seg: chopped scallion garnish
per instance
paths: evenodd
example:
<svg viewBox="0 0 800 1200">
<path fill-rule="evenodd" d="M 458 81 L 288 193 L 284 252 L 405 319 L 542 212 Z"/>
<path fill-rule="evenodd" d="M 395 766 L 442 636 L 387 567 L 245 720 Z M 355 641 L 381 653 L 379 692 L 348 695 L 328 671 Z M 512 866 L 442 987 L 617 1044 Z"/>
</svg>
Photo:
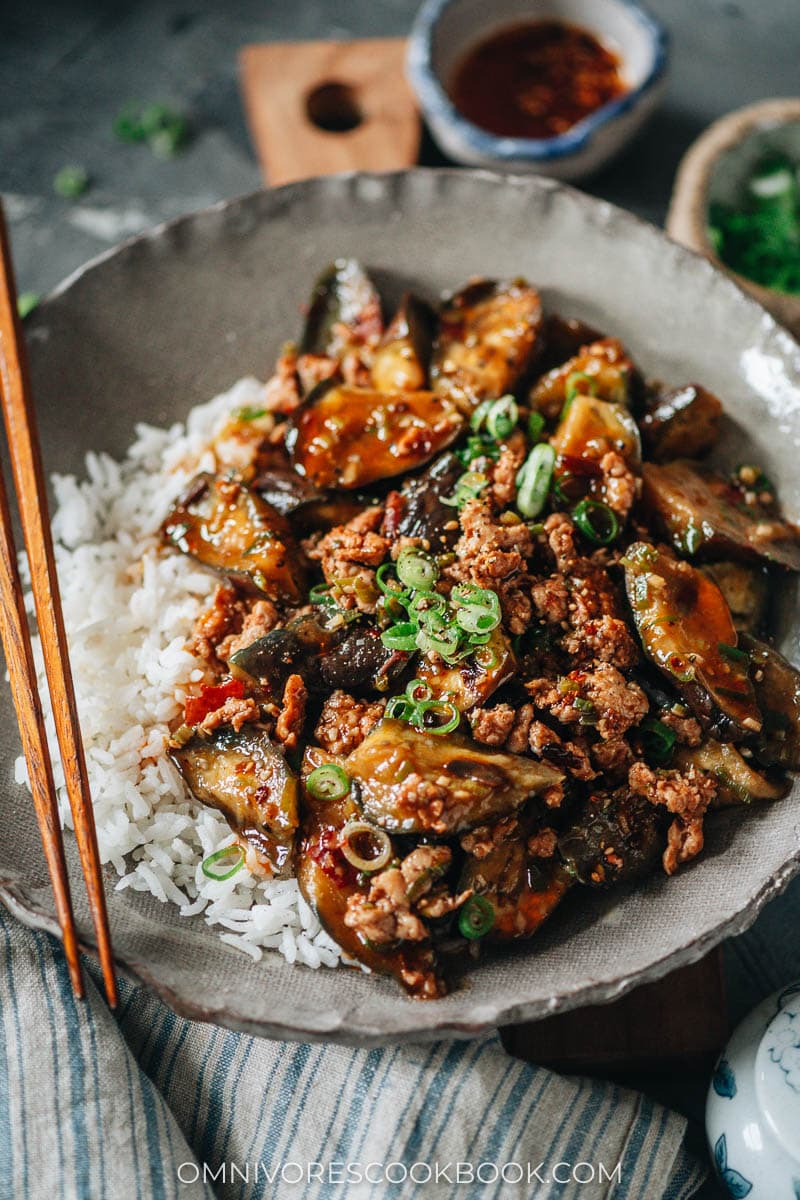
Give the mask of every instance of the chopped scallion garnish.
<svg viewBox="0 0 800 1200">
<path fill-rule="evenodd" d="M 311 771 L 306 780 L 306 787 L 312 798 L 320 800 L 335 800 L 344 797 L 350 790 L 350 779 L 342 767 L 332 763 L 327 763 Z"/>
<path fill-rule="evenodd" d="M 240 870 L 245 861 L 245 852 L 241 845 L 233 844 L 216 851 L 205 858 L 201 864 L 201 870 L 208 878 L 216 882 L 224 881 L 230 878 Z"/>
</svg>

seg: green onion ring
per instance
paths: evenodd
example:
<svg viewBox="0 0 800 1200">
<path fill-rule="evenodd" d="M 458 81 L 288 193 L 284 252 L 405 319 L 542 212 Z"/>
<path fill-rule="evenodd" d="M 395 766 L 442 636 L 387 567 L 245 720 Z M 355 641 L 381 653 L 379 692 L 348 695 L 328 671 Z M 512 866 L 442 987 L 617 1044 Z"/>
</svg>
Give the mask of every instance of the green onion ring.
<svg viewBox="0 0 800 1200">
<path fill-rule="evenodd" d="M 436 699 L 430 699 L 417 704 L 416 715 L 411 719 L 415 727 L 426 732 L 442 735 L 449 733 L 457 728 L 461 719 L 460 712 L 454 703 Z M 428 714 L 445 717 L 448 718 L 434 725 L 425 724 L 425 719 Z"/>
<path fill-rule="evenodd" d="M 462 936 L 470 940 L 475 940 L 486 936 L 495 925 L 496 916 L 494 907 L 486 898 L 480 895 L 473 895 L 462 907 L 459 916 L 458 926 Z"/>
<path fill-rule="evenodd" d="M 201 864 L 201 870 L 206 877 L 214 881 L 219 882 L 229 879 L 239 871 L 245 862 L 245 852 L 242 846 L 237 844 L 232 844 L 215 851 L 204 859 Z M 232 855 L 236 855 L 236 862 L 229 869 L 218 872 L 211 869 L 217 864 L 223 862 Z"/>
<path fill-rule="evenodd" d="M 350 819 L 343 828 L 340 837 L 340 848 L 347 861 L 359 871 L 373 873 L 382 870 L 389 862 L 394 854 L 392 844 L 387 832 L 361 819 Z M 373 846 L 378 848 L 377 853 L 369 856 L 360 853 L 356 841 L 369 838 Z"/>
<path fill-rule="evenodd" d="M 350 779 L 344 770 L 336 764 L 327 763 L 311 771 L 306 780 L 306 787 L 312 798 L 320 800 L 335 800 L 344 797 L 350 790 Z"/>
<path fill-rule="evenodd" d="M 417 623 L 407 622 L 402 622 L 392 625 L 381 633 L 381 642 L 387 649 L 406 652 L 412 651 L 416 648 L 419 629 Z"/>
<path fill-rule="evenodd" d="M 677 739 L 676 732 L 658 719 L 649 719 L 641 723 L 639 728 L 642 739 L 642 745 L 646 758 L 653 764 L 657 766 L 664 766 L 670 761 Z"/>
<path fill-rule="evenodd" d="M 584 499 L 577 504 L 572 513 L 573 520 L 585 537 L 594 544 L 606 546 L 612 543 L 618 535 L 620 530 L 620 524 L 616 512 L 606 504 L 599 501 Z"/>
<path fill-rule="evenodd" d="M 493 402 L 486 415 L 486 428 L 491 437 L 497 441 L 501 441 L 509 437 L 518 424 L 519 418 L 519 409 L 512 395 L 506 395 Z"/>
<path fill-rule="evenodd" d="M 414 705 L 427 701 L 433 698 L 433 693 L 431 688 L 424 680 L 414 679 L 408 685 L 406 689 L 406 695 L 409 701 Z"/>
<path fill-rule="evenodd" d="M 518 491 L 517 500 L 517 507 L 523 516 L 530 518 L 537 517 L 544 507 L 550 487 L 556 455 L 554 448 L 547 443 L 538 443 L 532 450 L 517 474 L 516 483 Z"/>
<path fill-rule="evenodd" d="M 416 548 L 407 548 L 401 551 L 396 564 L 396 572 L 399 579 L 402 584 L 417 591 L 427 592 L 431 590 L 439 575 L 439 569 L 435 559 L 424 551 Z"/>
<path fill-rule="evenodd" d="M 533 410 L 528 417 L 527 429 L 529 438 L 534 442 L 538 441 L 545 427 L 546 422 L 542 413 L 537 410 Z"/>
<path fill-rule="evenodd" d="M 381 565 L 376 572 L 376 582 L 378 587 L 384 594 L 398 598 L 405 594 L 404 590 L 402 586 L 395 588 L 387 581 L 387 576 L 391 573 L 396 571 L 394 563 L 388 562 Z M 394 581 L 399 583 L 399 579 Z"/>
<path fill-rule="evenodd" d="M 490 633 L 500 624 L 500 614 L 488 610 L 477 605 L 470 605 L 457 609 L 456 618 L 457 624 L 467 633 L 480 635 Z"/>
<path fill-rule="evenodd" d="M 477 406 L 470 419 L 470 427 L 474 433 L 478 434 L 495 402 L 491 400 L 484 400 Z"/>
</svg>

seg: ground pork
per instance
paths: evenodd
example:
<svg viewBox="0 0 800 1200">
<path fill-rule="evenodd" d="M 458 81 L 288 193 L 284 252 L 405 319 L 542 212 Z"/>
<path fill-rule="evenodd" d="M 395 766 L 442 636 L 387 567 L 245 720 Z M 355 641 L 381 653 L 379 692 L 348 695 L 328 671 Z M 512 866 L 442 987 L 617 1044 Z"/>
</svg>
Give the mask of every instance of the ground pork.
<svg viewBox="0 0 800 1200">
<path fill-rule="evenodd" d="M 304 727 L 308 693 L 302 677 L 297 674 L 291 674 L 287 679 L 284 690 L 281 710 L 276 723 L 275 736 L 287 749 L 295 749 Z"/>
<path fill-rule="evenodd" d="M 579 556 L 574 544 L 575 534 L 575 527 L 570 517 L 566 513 L 556 512 L 549 515 L 544 522 L 544 530 L 549 548 L 554 558 L 556 569 L 560 573 L 569 575 L 572 567 Z"/>
<path fill-rule="evenodd" d="M 341 690 L 336 690 L 325 700 L 314 734 L 315 739 L 321 746 L 332 754 L 344 756 L 356 749 L 383 715 L 386 703 L 382 698 L 374 701 L 359 700 Z"/>
<path fill-rule="evenodd" d="M 566 625 L 569 609 L 569 600 L 570 596 L 567 583 L 563 576 L 557 574 L 538 580 L 531 586 L 531 597 L 535 611 L 540 620 L 550 625 L 559 626 Z"/>
<path fill-rule="evenodd" d="M 616 739 L 642 720 L 649 708 L 647 698 L 637 683 L 628 680 L 611 664 L 601 664 L 591 671 L 577 670 L 560 680 L 545 678 L 530 680 L 525 686 L 536 707 L 548 711 L 562 724 L 592 724 L 603 740 Z"/>
<path fill-rule="evenodd" d="M 535 710 L 532 702 L 516 708 L 504 703 L 490 709 L 475 708 L 470 715 L 473 735 L 477 741 L 494 746 L 501 746 L 511 753 L 521 754 L 530 751 L 538 758 L 543 758 L 557 769 L 568 772 L 577 779 L 588 780 L 596 778 L 596 772 L 592 769 L 586 745 L 581 741 L 564 742 L 556 732 L 540 721 L 535 720 Z"/>
<path fill-rule="evenodd" d="M 292 347 L 288 347 L 277 360 L 275 373 L 266 384 L 263 404 L 267 411 L 288 414 L 294 411 L 301 403 L 301 398 L 298 375 L 298 360 L 296 350 Z"/>
<path fill-rule="evenodd" d="M 691 765 L 685 770 L 664 770 L 656 771 L 639 761 L 630 768 L 628 779 L 630 788 L 636 793 L 645 796 L 650 802 L 664 807 L 676 817 L 668 832 L 668 844 L 662 859 L 664 869 L 667 874 L 674 874 L 680 864 L 696 856 L 703 848 L 703 819 L 718 790 L 718 784 L 713 776 Z"/>
<path fill-rule="evenodd" d="M 450 895 L 437 883 L 451 863 L 451 850 L 445 846 L 421 845 L 414 850 L 397 866 L 393 865 L 371 878 L 369 893 L 350 895 L 343 922 L 373 944 L 384 945 L 399 941 L 423 941 L 430 935 L 420 913 L 433 919 L 452 911 L 469 898 L 472 892 L 466 891 L 458 895 Z"/>
<path fill-rule="evenodd" d="M 638 479 L 621 454 L 616 451 L 608 451 L 600 460 L 600 468 L 603 476 L 602 489 L 603 499 L 616 513 L 621 520 L 625 521 L 637 497 L 639 485 Z"/>
<path fill-rule="evenodd" d="M 557 833 L 551 828 L 545 827 L 527 839 L 527 847 L 530 857 L 547 859 L 553 857 L 557 848 L 558 838 Z"/>
<path fill-rule="evenodd" d="M 598 742 L 591 747 L 591 758 L 598 771 L 610 776 L 620 776 L 627 773 L 628 769 L 635 759 L 630 746 L 623 738 L 611 738 L 610 740 Z"/>
<path fill-rule="evenodd" d="M 527 449 L 525 435 L 518 429 L 509 438 L 502 448 L 498 458 L 491 470 L 491 497 L 499 510 L 511 506 L 516 498 L 516 476 L 526 457 Z"/>
<path fill-rule="evenodd" d="M 232 656 L 239 650 L 248 647 L 271 631 L 278 625 L 280 618 L 277 608 L 271 601 L 265 599 L 247 602 L 253 606 L 246 609 L 239 631 L 224 638 L 217 647 L 217 656 L 225 662 L 229 662 Z"/>
<path fill-rule="evenodd" d="M 296 369 L 302 388 L 303 393 L 307 395 L 318 384 L 337 375 L 339 371 L 339 364 L 336 359 L 325 355 L 303 354 L 297 360 Z"/>
<path fill-rule="evenodd" d="M 315 544 L 305 543 L 304 547 L 310 558 L 320 562 L 326 582 L 337 587 L 337 602 L 343 607 L 357 607 L 364 612 L 373 612 L 378 593 L 375 584 L 375 572 L 389 552 L 389 540 L 378 532 L 383 519 L 383 507 L 373 507 L 364 510 L 347 523 L 333 528 Z"/>
<path fill-rule="evenodd" d="M 584 622 L 560 639 L 560 646 L 575 660 L 585 663 L 609 663 L 620 669 L 626 669 L 632 666 L 639 660 L 640 652 L 625 621 L 618 617 L 604 615 Z"/>
<path fill-rule="evenodd" d="M 198 726 L 198 731 L 203 734 L 209 734 L 222 725 L 230 725 L 238 733 L 245 723 L 258 721 L 261 715 L 260 706 L 251 698 L 228 697 L 221 707 L 207 714 Z"/>
<path fill-rule="evenodd" d="M 460 842 L 462 849 L 472 857 L 478 860 L 484 859 L 499 846 L 519 836 L 519 823 L 516 817 L 510 816 L 503 818 L 492 825 L 482 825 L 473 829 L 461 837 Z"/>
<path fill-rule="evenodd" d="M 528 628 L 532 614 L 529 578 L 526 573 L 526 560 L 533 554 L 534 544 L 529 528 L 520 520 L 495 519 L 487 499 L 477 498 L 467 502 L 459 515 L 462 534 L 455 546 L 456 561 L 447 570 L 447 576 L 456 582 L 466 581 L 478 587 L 494 590 L 499 597 L 505 623 L 512 634 L 521 634 Z"/>
<path fill-rule="evenodd" d="M 702 738 L 702 732 L 700 724 L 694 717 L 682 716 L 670 711 L 659 713 L 659 720 L 676 734 L 678 743 L 693 747 L 700 745 Z"/>
</svg>

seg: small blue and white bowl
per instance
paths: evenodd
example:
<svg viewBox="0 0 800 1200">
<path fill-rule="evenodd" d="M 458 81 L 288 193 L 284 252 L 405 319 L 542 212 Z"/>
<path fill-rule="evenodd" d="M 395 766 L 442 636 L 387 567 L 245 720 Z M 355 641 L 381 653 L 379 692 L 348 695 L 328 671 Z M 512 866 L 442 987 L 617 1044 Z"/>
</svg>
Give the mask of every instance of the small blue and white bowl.
<svg viewBox="0 0 800 1200">
<path fill-rule="evenodd" d="M 800 980 L 767 998 L 737 1028 L 716 1065 L 708 1095 L 706 1110 L 706 1129 L 716 1170 L 729 1195 L 740 1200 L 797 1200 L 800 1195 Z"/>
<path fill-rule="evenodd" d="M 453 160 L 470 165 L 519 172 L 534 172 L 564 180 L 577 180 L 596 171 L 626 146 L 657 106 L 666 80 L 667 36 L 663 28 L 637 4 L 626 0 L 426 0 L 414 21 L 409 42 L 407 72 L 431 132 L 443 151 Z M 560 20 L 586 29 L 618 53 L 628 91 L 595 111 L 562 134 L 544 139 L 501 137 L 486 131 L 464 117 L 451 101 L 447 88 L 456 68 L 471 49 L 502 28 L 537 20 Z"/>
</svg>

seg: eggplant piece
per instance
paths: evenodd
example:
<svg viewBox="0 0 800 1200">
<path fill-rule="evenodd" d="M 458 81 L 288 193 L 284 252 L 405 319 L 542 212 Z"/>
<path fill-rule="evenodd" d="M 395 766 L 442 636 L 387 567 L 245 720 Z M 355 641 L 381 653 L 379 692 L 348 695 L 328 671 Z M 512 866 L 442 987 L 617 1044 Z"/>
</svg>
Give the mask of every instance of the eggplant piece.
<svg viewBox="0 0 800 1200">
<path fill-rule="evenodd" d="M 552 913 L 575 881 L 559 861 L 537 863 L 531 861 L 527 849 L 527 831 L 518 825 L 507 836 L 493 844 L 481 858 L 467 855 L 459 883 L 459 890 L 471 889 L 475 894 L 484 896 L 494 907 L 495 922 L 485 940 L 499 942 L 532 936 Z"/>
<path fill-rule="evenodd" d="M 265 730 L 253 724 L 245 724 L 238 733 L 230 726 L 219 726 L 209 737 L 197 733 L 181 747 L 171 747 L 169 753 L 194 796 L 199 800 L 221 811 L 233 830 L 242 836 L 266 858 L 275 873 L 285 873 L 291 858 L 295 832 L 299 826 L 297 782 L 280 750 L 271 743 Z"/>
<path fill-rule="evenodd" d="M 621 404 L 608 402 L 589 395 L 578 394 L 569 404 L 551 440 L 556 453 L 562 457 L 599 459 L 609 450 L 618 450 L 630 466 L 637 469 L 641 463 L 641 444 L 638 427 L 629 410 Z"/>
<path fill-rule="evenodd" d="M 800 771 L 800 672 L 773 647 L 749 635 L 741 637 L 741 644 L 750 656 L 752 680 L 757 700 L 763 716 L 763 728 L 762 737 L 754 749 L 759 761 L 768 766 L 775 766 L 788 771 Z"/>
<path fill-rule="evenodd" d="M 385 692 L 406 666 L 409 655 L 384 648 L 376 628 L 360 624 L 354 627 L 342 625 L 335 629 L 325 627 L 316 616 L 304 616 L 284 627 L 273 630 L 249 646 L 237 651 L 230 660 L 231 671 L 237 677 L 246 677 L 266 688 L 273 697 L 280 697 L 289 675 L 299 673 L 310 692 L 320 692 L 341 688 L 348 691 L 368 690 Z"/>
<path fill-rule="evenodd" d="M 342 334 L 363 340 L 364 336 L 379 335 L 382 328 L 380 296 L 362 266 L 355 259 L 338 259 L 320 275 L 314 286 L 299 347 L 299 353 L 337 357 L 342 349 Z"/>
<path fill-rule="evenodd" d="M 640 374 L 620 342 L 612 338 L 604 338 L 587 346 L 563 365 L 544 374 L 532 388 L 529 395 L 530 405 L 549 419 L 557 419 L 567 401 L 568 392 L 573 382 L 579 391 L 590 390 L 598 399 L 628 407 L 634 407 L 641 397 L 643 386 Z"/>
<path fill-rule="evenodd" d="M 451 550 L 460 536 L 461 532 L 455 509 L 442 501 L 452 497 L 458 480 L 464 472 L 464 466 L 454 452 L 447 452 L 439 457 L 421 474 L 406 481 L 399 494 L 401 501 L 401 515 L 394 531 L 394 537 L 420 538 L 434 554 Z"/>
<path fill-rule="evenodd" d="M 742 559 L 752 561 L 764 559 L 791 570 L 800 570 L 800 541 L 794 528 L 780 518 L 745 506 L 738 490 L 722 477 L 700 464 L 682 460 L 665 464 L 645 463 L 643 470 L 643 502 L 661 529 L 681 555 L 699 555 L 705 559 Z"/>
<path fill-rule="evenodd" d="M 388 393 L 421 390 L 427 386 L 435 325 L 435 315 L 429 305 L 411 293 L 406 292 L 394 317 L 386 331 L 373 359 L 371 370 L 372 383 L 376 390 Z"/>
<path fill-rule="evenodd" d="M 640 429 L 648 458 L 658 462 L 679 458 L 695 458 L 703 456 L 711 450 L 719 438 L 723 409 L 721 402 L 714 394 L 697 384 L 689 384 L 683 387 L 661 394 L 640 420 Z"/>
<path fill-rule="evenodd" d="M 355 489 L 420 467 L 457 437 L 463 428 L 463 418 L 450 401 L 429 391 L 401 392 L 390 395 L 373 390 L 326 383 L 314 390 L 305 403 L 292 417 L 286 443 L 296 470 L 318 488 Z"/>
<path fill-rule="evenodd" d="M 433 698 L 451 700 L 462 713 L 477 705 L 481 705 L 504 683 L 514 674 L 517 664 L 508 639 L 499 627 L 492 634 L 489 641 L 474 654 L 457 665 L 451 666 L 440 660 L 435 663 L 426 657 L 421 658 L 416 671 L 417 677 L 430 688 Z"/>
<path fill-rule="evenodd" d="M 366 817 L 391 833 L 449 835 L 517 811 L 532 795 L 564 779 L 561 773 L 528 757 L 489 751 L 461 735 L 419 732 L 401 720 L 383 719 L 345 761 L 345 769 L 357 785 L 359 803 Z M 416 786 L 408 786 L 408 779 L 413 776 Z"/>
<path fill-rule="evenodd" d="M 204 473 L 195 477 L 163 523 L 160 534 L 165 542 L 243 587 L 277 601 L 297 604 L 304 598 L 305 574 L 299 551 L 286 518 L 249 488 L 238 482 Z"/>
<path fill-rule="evenodd" d="M 360 626 L 347 633 L 343 640 L 319 659 L 319 672 L 323 686 L 329 689 L 342 689 L 352 693 L 367 690 L 385 693 L 393 682 L 406 668 L 410 656 L 404 652 L 387 649 L 381 641 L 380 631 L 373 626 Z"/>
<path fill-rule="evenodd" d="M 677 689 L 703 726 L 718 740 L 736 742 L 752 738 L 761 731 L 762 721 L 748 673 L 749 661 L 746 653 L 737 649 L 737 635 L 727 604 L 717 584 L 691 565 L 640 541 L 629 547 L 624 558 L 626 588 L 637 630 L 646 654 Z"/>
<path fill-rule="evenodd" d="M 573 358 L 586 346 L 602 340 L 604 335 L 593 327 L 576 318 L 564 318 L 557 314 L 551 314 L 545 318 L 543 337 L 543 350 L 537 367 L 545 373 Z"/>
<path fill-rule="evenodd" d="M 327 629 L 314 615 L 301 617 L 285 626 L 271 631 L 248 646 L 237 651 L 232 655 L 229 664 L 233 676 L 255 682 L 277 699 L 281 697 L 288 677 L 293 674 L 299 674 L 310 691 L 320 691 L 323 687 L 320 668 L 322 658 L 340 643 L 346 635 L 347 627 L 343 626 L 335 630 Z"/>
<path fill-rule="evenodd" d="M 290 468 L 267 470 L 259 473 L 250 485 L 264 500 L 283 516 L 293 515 L 301 509 L 322 499 L 323 494 L 306 479 Z"/>
<path fill-rule="evenodd" d="M 706 565 L 700 569 L 713 579 L 722 592 L 729 607 L 737 631 L 754 633 L 764 621 L 769 599 L 769 581 L 766 568 L 737 562 L 719 562 Z"/>
<path fill-rule="evenodd" d="M 719 808 L 780 799 L 788 793 L 789 785 L 785 779 L 770 779 L 756 771 L 733 745 L 721 743 L 712 739 L 695 748 L 679 747 L 674 756 L 673 763 L 676 767 L 685 768 L 691 765 L 716 777 L 719 786 L 716 799 L 712 807 Z"/>
<path fill-rule="evenodd" d="M 559 838 L 558 851 L 566 870 L 585 886 L 600 887 L 641 879 L 658 864 L 666 842 L 665 827 L 668 822 L 664 811 L 624 786 L 611 792 L 592 794 L 571 826 Z"/>
<path fill-rule="evenodd" d="M 429 943 L 403 942 L 381 949 L 368 945 L 356 931 L 345 924 L 348 897 L 368 891 L 369 884 L 360 884 L 358 874 L 338 848 L 341 832 L 349 820 L 361 816 L 351 793 L 340 799 L 317 799 L 304 792 L 304 819 L 296 856 L 296 873 L 300 891 L 327 931 L 345 953 L 378 973 L 394 977 L 413 995 L 442 995 L 446 989 L 438 975 L 435 952 Z M 308 747 L 303 770 L 309 771 L 328 762 L 341 761 L 315 747 Z"/>
<path fill-rule="evenodd" d="M 473 410 L 482 399 L 499 397 L 513 391 L 530 366 L 539 350 L 543 319 L 539 293 L 522 280 L 497 282 L 478 278 L 450 297 L 442 306 L 431 368 L 431 382 L 435 392 L 453 399 L 466 411 Z"/>
</svg>

